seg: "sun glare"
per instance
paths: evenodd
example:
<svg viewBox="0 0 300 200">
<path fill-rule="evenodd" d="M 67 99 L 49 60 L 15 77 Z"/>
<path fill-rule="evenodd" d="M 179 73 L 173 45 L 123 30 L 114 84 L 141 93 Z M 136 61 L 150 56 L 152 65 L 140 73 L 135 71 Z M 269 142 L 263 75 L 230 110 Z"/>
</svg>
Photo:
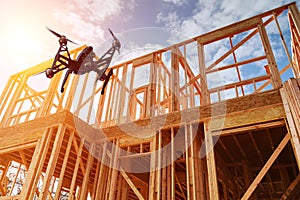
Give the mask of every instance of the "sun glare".
<svg viewBox="0 0 300 200">
<path fill-rule="evenodd" d="M 34 30 L 31 30 L 30 28 L 22 26 L 23 25 L 19 25 L 12 27 L 10 34 L 9 32 L 10 36 L 11 40 L 10 39 L 11 45 L 15 47 L 17 51 L 22 51 L 25 55 L 31 53 L 39 53 L 41 49 L 42 48 L 38 45 L 37 40 L 38 39 L 36 34 L 34 34 Z"/>
</svg>

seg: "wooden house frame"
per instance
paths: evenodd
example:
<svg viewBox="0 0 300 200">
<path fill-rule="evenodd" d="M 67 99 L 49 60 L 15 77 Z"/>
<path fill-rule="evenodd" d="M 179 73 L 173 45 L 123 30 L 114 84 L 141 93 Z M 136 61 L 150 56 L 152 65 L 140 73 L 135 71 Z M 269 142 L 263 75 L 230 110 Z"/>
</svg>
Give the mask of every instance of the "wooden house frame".
<svg viewBox="0 0 300 200">
<path fill-rule="evenodd" d="M 103 85 L 95 82 L 95 75 L 91 73 L 83 76 L 72 75 L 67 82 L 64 94 L 59 91 L 63 73 L 59 73 L 41 90 L 35 89 L 31 82 L 35 74 L 43 71 L 51 65 L 53 60 L 50 60 L 11 76 L 0 98 L 0 200 L 35 199 L 169 199 L 284 199 L 297 199 L 300 195 L 299 189 L 300 149 L 300 16 L 296 3 L 291 3 L 244 20 L 139 57 L 112 66 L 114 73 L 103 95 L 99 95 Z M 285 62 L 277 61 L 268 28 L 271 24 L 275 27 L 283 48 Z M 258 41 L 260 55 L 249 55 L 240 58 L 238 52 L 252 40 Z M 290 40 L 285 39 L 279 22 L 280 17 L 287 19 L 291 36 Z M 243 67 L 258 67 L 259 71 L 250 77 L 243 74 Z M 295 77 L 283 81 L 282 76 L 289 69 Z M 216 53 L 218 45 L 223 45 L 226 49 L 212 58 L 210 52 Z M 75 59 L 84 46 L 71 50 L 71 55 Z M 147 72 L 145 78 L 140 84 L 138 74 Z M 223 78 L 228 73 L 232 74 L 230 80 Z"/>
</svg>

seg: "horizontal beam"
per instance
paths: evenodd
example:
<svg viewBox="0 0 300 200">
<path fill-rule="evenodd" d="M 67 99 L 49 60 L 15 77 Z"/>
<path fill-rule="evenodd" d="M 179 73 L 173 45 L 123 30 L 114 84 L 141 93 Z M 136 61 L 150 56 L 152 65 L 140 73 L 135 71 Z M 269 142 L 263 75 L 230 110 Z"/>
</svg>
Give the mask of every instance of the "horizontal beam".
<svg viewBox="0 0 300 200">
<path fill-rule="evenodd" d="M 12 126 L 3 128 L 0 129 L 0 151 L 8 151 L 8 149 L 12 150 L 12 147 L 17 147 L 21 145 L 25 145 L 29 143 L 33 143 L 40 139 L 44 133 L 44 130 L 50 127 L 56 127 L 60 124 L 64 124 L 69 128 L 67 129 L 72 129 L 76 131 L 80 136 L 84 135 L 87 140 L 92 141 L 96 138 L 99 139 L 99 134 L 97 134 L 97 130 L 86 124 L 85 122 L 78 118 L 68 111 L 62 111 L 57 113 L 40 118 L 36 118 L 36 119 Z M 20 148 L 15 148 L 18 150 Z"/>
<path fill-rule="evenodd" d="M 190 123 L 188 122 L 197 123 L 202 122 L 213 117 L 217 120 L 224 120 L 226 118 L 225 124 L 227 128 L 242 125 L 239 123 L 235 123 L 234 120 L 239 120 L 239 115 L 243 116 L 243 125 L 257 123 L 261 121 L 273 121 L 284 117 L 284 113 L 281 98 L 278 90 L 269 91 L 228 100 L 205 106 L 198 107 L 183 111 L 179 111 L 171 113 L 124 124 L 103 128 L 100 130 L 108 137 L 114 138 L 114 137 L 138 135 L 140 139 L 146 140 L 155 134 L 156 130 L 170 127 L 179 126 L 185 123 Z M 250 116 L 256 117 L 253 119 L 249 118 Z"/>
<path fill-rule="evenodd" d="M 36 146 L 37 142 L 36 140 L 28 143 L 22 144 L 21 145 L 19 144 L 12 146 L 0 146 L 0 155 L 3 154 L 9 153 L 10 152 L 17 151 L 30 148 L 34 148 Z"/>
<path fill-rule="evenodd" d="M 231 127 L 225 127 L 221 130 L 215 130 L 213 131 L 213 135 L 216 136 L 222 135 L 223 136 L 227 135 L 240 133 L 242 132 L 246 132 L 254 130 L 265 129 L 269 128 L 280 127 L 285 125 L 285 121 L 284 120 L 280 118 L 279 120 L 271 121 L 261 121 L 261 123 L 245 124 L 241 125 L 243 126 Z"/>
</svg>

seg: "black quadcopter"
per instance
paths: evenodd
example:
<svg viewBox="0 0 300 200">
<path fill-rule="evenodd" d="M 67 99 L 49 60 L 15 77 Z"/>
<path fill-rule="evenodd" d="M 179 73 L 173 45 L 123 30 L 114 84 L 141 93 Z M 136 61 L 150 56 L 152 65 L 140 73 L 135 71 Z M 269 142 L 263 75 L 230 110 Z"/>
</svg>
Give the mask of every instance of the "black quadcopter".
<svg viewBox="0 0 300 200">
<path fill-rule="evenodd" d="M 93 51 L 93 47 L 89 46 L 85 47 L 78 56 L 76 60 L 72 60 L 69 52 L 67 46 L 68 41 L 72 43 L 77 44 L 76 43 L 66 38 L 66 36 L 57 33 L 51 29 L 47 28 L 49 31 L 59 38 L 59 42 L 60 46 L 58 51 L 53 62 L 52 67 L 45 70 L 46 76 L 51 79 L 55 74 L 62 70 L 67 69 L 65 76 L 62 83 L 61 89 L 61 93 L 65 92 L 64 91 L 64 86 L 70 74 L 73 73 L 78 75 L 82 75 L 89 72 L 94 71 L 97 73 L 97 80 L 104 81 L 101 93 L 103 95 L 108 82 L 113 73 L 112 68 L 107 74 L 106 71 L 109 66 L 113 56 L 116 50 L 119 52 L 121 45 L 119 41 L 114 34 L 110 29 L 108 29 L 111 34 L 113 38 L 112 46 L 102 57 L 95 61 L 94 62 L 95 54 Z"/>
</svg>

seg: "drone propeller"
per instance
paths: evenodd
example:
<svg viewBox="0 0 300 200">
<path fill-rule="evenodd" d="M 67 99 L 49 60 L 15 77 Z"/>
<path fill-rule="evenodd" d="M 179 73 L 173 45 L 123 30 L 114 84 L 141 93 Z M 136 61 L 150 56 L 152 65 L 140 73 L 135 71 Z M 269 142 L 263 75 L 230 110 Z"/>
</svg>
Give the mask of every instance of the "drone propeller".
<svg viewBox="0 0 300 200">
<path fill-rule="evenodd" d="M 44 70 L 40 72 L 39 72 L 32 75 L 35 76 L 45 73 L 47 69 L 45 70 Z"/>
<path fill-rule="evenodd" d="M 108 28 L 109 31 L 114 39 L 117 40 L 116 36 L 114 34 L 111 30 L 111 29 Z"/>
<path fill-rule="evenodd" d="M 112 30 L 108 28 L 108 29 L 110 33 L 114 39 L 113 44 L 113 46 L 118 52 L 120 55 L 120 49 L 121 45 L 119 41 L 112 31 L 110 31 Z"/>
<path fill-rule="evenodd" d="M 66 36 L 62 35 L 61 35 L 58 33 L 54 31 L 47 27 L 46 27 L 48 30 L 49 31 L 57 37 L 61 38 L 59 39 L 63 41 L 65 40 L 77 45 L 79 45 L 77 43 L 73 41 L 66 38 Z"/>
</svg>

